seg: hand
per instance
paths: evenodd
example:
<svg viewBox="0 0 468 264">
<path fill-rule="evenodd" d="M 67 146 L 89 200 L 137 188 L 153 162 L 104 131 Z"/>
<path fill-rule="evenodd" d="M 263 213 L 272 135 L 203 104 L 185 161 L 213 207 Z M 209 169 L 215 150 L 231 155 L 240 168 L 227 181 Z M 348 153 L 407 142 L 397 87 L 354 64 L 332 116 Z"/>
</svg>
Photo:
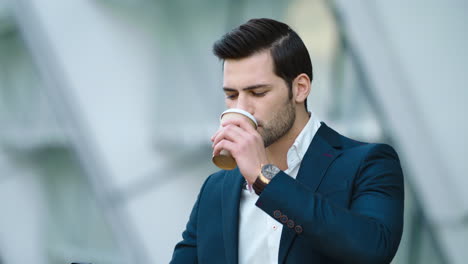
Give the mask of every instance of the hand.
<svg viewBox="0 0 468 264">
<path fill-rule="evenodd" d="M 242 174 L 249 184 L 253 184 L 261 170 L 261 166 L 268 163 L 265 149 L 262 137 L 249 122 L 249 121 L 243 118 L 237 118 L 222 122 L 219 130 L 210 138 L 213 143 L 213 155 L 218 155 L 222 149 L 229 151 L 234 158 Z"/>
</svg>

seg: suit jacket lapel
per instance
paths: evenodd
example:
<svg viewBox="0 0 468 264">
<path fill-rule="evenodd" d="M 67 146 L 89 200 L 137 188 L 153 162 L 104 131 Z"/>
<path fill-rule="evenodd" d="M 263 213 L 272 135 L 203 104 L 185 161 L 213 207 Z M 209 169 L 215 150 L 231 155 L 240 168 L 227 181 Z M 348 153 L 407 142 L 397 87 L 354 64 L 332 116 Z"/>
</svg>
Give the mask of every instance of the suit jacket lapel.
<svg viewBox="0 0 468 264">
<path fill-rule="evenodd" d="M 239 223 L 238 225 L 239 217 L 239 209 L 241 189 L 244 182 L 244 179 L 237 168 L 235 170 L 226 172 L 224 179 L 224 182 L 222 198 L 222 210 L 223 232 L 225 247 L 226 263 L 237 264 L 238 262 L 238 241 Z"/>
<path fill-rule="evenodd" d="M 306 185 L 315 192 L 320 184 L 328 168 L 337 157 L 341 155 L 341 151 L 336 148 L 341 148 L 341 144 L 336 139 L 337 133 L 323 123 L 310 145 L 302 161 L 296 180 Z"/>
<path fill-rule="evenodd" d="M 306 153 L 303 158 L 296 180 L 306 185 L 315 192 L 320 184 L 329 166 L 342 152 L 333 147 L 340 148 L 341 146 L 337 138 L 338 134 L 323 123 L 322 124 L 313 139 Z M 283 263 L 291 246 L 297 234 L 291 228 L 283 228 L 280 244 L 278 263 Z"/>
</svg>

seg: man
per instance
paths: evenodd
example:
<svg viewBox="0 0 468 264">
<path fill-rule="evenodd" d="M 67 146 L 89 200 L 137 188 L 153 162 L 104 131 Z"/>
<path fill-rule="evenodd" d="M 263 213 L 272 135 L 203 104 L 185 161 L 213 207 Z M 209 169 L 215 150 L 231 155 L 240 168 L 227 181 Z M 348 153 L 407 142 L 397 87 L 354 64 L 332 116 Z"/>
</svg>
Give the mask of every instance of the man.
<svg viewBox="0 0 468 264">
<path fill-rule="evenodd" d="M 238 168 L 231 171 L 220 171 L 211 175 L 204 183 L 193 209 L 181 242 L 176 245 L 171 263 L 386 263 L 390 263 L 397 250 L 403 229 L 403 205 L 404 193 L 402 172 L 396 152 L 388 145 L 362 143 L 342 136 L 320 121 L 307 110 L 306 99 L 311 89 L 312 65 L 306 48 L 299 36 L 285 24 L 271 19 L 252 19 L 226 35 L 214 45 L 214 53 L 224 61 L 223 86 L 227 108 L 240 108 L 252 114 L 258 120 L 258 128 L 254 129 L 246 120 L 241 119 L 225 121 L 211 139 L 213 143 L 213 155 L 217 155 L 222 149 L 230 151 L 237 162 Z"/>
</svg>

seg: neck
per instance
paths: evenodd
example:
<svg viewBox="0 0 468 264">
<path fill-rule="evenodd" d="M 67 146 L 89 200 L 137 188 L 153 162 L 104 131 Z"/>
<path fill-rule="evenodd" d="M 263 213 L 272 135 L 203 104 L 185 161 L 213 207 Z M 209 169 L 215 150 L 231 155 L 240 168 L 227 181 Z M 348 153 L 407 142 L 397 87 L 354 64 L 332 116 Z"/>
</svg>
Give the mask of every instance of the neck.
<svg viewBox="0 0 468 264">
<path fill-rule="evenodd" d="M 307 123 L 309 119 L 309 113 L 304 111 L 300 111 L 300 113 L 296 113 L 296 119 L 294 123 L 292 128 L 282 137 L 274 143 L 270 145 L 270 146 L 266 148 L 266 152 L 268 160 L 270 163 L 274 164 L 284 171 L 288 168 L 287 161 L 287 153 L 289 149 L 293 144 L 297 137 L 303 129 Z"/>
</svg>

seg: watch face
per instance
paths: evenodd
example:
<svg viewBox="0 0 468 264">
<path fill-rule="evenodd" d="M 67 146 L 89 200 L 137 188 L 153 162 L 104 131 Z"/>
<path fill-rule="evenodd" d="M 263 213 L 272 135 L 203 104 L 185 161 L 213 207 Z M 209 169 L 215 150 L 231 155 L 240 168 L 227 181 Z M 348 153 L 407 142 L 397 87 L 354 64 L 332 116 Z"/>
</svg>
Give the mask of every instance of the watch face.
<svg viewBox="0 0 468 264">
<path fill-rule="evenodd" d="M 272 164 L 267 164 L 262 167 L 262 174 L 267 178 L 270 180 L 275 176 L 276 176 L 276 174 L 280 172 L 280 169 L 274 165 Z"/>
</svg>

